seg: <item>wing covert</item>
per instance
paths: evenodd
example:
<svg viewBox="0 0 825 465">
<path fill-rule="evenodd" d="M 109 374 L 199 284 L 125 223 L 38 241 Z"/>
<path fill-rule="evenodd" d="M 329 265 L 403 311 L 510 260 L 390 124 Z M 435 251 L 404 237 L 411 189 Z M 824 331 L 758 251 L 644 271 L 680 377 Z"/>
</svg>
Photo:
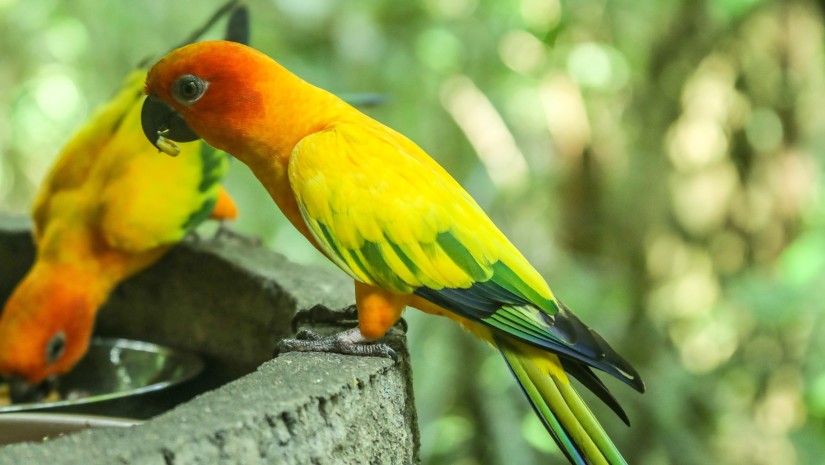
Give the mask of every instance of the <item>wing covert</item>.
<svg viewBox="0 0 825 465">
<path fill-rule="evenodd" d="M 492 265 L 509 252 L 520 255 L 462 188 L 442 170 L 420 160 L 424 153 L 412 155 L 402 141 L 393 140 L 393 132 L 343 123 L 303 139 L 294 150 L 289 166 L 290 183 L 305 221 L 321 248 L 340 267 L 357 280 L 401 293 L 411 293 L 420 288 L 469 288 L 474 283 L 488 280 L 493 274 Z"/>
</svg>

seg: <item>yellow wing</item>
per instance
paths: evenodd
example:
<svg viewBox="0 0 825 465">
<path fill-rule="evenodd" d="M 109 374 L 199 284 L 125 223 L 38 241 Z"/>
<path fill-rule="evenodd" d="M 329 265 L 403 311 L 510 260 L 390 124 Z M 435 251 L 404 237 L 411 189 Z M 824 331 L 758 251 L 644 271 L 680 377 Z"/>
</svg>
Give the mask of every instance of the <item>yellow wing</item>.
<svg viewBox="0 0 825 465">
<path fill-rule="evenodd" d="M 35 235 L 39 236 L 49 215 L 51 202 L 58 193 L 75 191 L 81 187 L 88 179 L 93 166 L 106 144 L 116 135 L 126 113 L 137 97 L 137 92 L 142 92 L 140 80 L 146 75 L 136 71 L 128 77 L 123 90 L 96 112 L 64 146 L 39 189 L 33 205 L 32 214 L 35 225 Z"/>
<path fill-rule="evenodd" d="M 110 247 L 136 252 L 179 241 L 191 229 L 209 216 L 217 200 L 220 187 L 219 183 L 228 166 L 227 156 L 200 142 L 182 144 L 182 155 L 177 158 L 162 156 L 146 141 L 141 129 L 140 118 L 145 71 L 135 71 L 127 79 L 123 89 L 88 122 L 65 147 L 38 194 L 33 213 L 38 238 L 47 227 L 64 228 L 71 224 L 94 224 Z"/>
<path fill-rule="evenodd" d="M 359 124 L 342 123 L 305 138 L 296 146 L 289 164 L 290 183 L 305 220 L 318 243 L 335 263 L 357 280 L 400 293 L 410 293 L 422 287 L 438 290 L 446 288 L 468 288 L 475 283 L 492 279 L 495 264 L 506 265 L 520 277 L 527 292 L 540 303 L 553 297 L 543 279 L 505 237 L 459 184 L 415 145 L 390 129 L 370 121 Z"/>
</svg>

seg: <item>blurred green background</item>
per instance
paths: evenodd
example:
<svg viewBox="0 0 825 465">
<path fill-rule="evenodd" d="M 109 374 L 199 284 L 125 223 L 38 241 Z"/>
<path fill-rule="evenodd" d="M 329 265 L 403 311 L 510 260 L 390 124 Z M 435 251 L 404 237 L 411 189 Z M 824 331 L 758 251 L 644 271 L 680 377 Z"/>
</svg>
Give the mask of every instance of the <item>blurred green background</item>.
<svg viewBox="0 0 825 465">
<path fill-rule="evenodd" d="M 432 0 L 420 1 L 252 0 L 252 43 L 307 80 L 335 92 L 374 91 L 390 95 L 390 102 L 367 112 L 417 141 L 465 186 L 575 312 L 598 331 L 641 371 L 649 389 L 644 396 L 608 379 L 633 421 L 629 429 L 593 399 L 594 409 L 631 464 L 821 464 L 825 445 L 825 347 L 821 295 L 825 279 L 825 225 L 820 156 L 825 146 L 825 3 L 806 0 Z M 111 96 L 131 67 L 143 58 L 160 56 L 208 17 L 221 1 L 0 0 L 0 212 L 26 213 L 38 185 L 59 148 L 95 107 Z M 529 408 L 498 355 L 446 321 L 410 311 L 409 320 L 424 464 L 504 464 L 565 463 Z M 286 222 L 243 164 L 234 163 L 226 185 L 241 207 L 236 229 L 263 237 L 265 244 L 299 262 L 328 265 Z"/>
</svg>

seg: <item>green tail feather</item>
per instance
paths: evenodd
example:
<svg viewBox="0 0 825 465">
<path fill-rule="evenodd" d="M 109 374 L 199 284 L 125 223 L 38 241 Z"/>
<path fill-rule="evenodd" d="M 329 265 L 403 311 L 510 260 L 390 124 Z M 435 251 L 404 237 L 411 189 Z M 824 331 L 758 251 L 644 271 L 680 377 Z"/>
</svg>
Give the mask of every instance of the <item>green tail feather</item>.
<svg viewBox="0 0 825 465">
<path fill-rule="evenodd" d="M 528 356 L 524 355 L 517 350 L 514 343 L 502 338 L 496 338 L 497 345 L 534 409 L 554 439 L 571 463 L 585 465 L 626 465 L 626 462 L 582 399 L 568 380 L 560 380 L 547 373 L 540 371 Z"/>
</svg>

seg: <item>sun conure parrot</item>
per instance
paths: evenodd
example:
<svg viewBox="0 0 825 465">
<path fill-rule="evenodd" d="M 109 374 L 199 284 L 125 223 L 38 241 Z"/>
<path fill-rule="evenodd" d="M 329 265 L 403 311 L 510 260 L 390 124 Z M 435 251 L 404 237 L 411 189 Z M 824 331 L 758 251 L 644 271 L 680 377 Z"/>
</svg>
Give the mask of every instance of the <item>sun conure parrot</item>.
<svg viewBox="0 0 825 465">
<path fill-rule="evenodd" d="M 287 344 L 289 349 L 314 350 L 319 349 L 368 354 L 387 353 L 368 343 L 379 340 L 409 306 L 454 320 L 470 332 L 498 348 L 543 423 L 571 462 L 582 464 L 626 463 L 569 380 L 571 375 L 601 398 L 626 422 L 626 415 L 592 368 L 603 370 L 642 392 L 645 387 L 636 370 L 555 297 L 542 277 L 491 221 L 468 193 L 439 165 L 408 138 L 365 115 L 332 94 L 302 80 L 265 55 L 249 47 L 225 41 L 204 41 L 172 51 L 150 69 L 145 86 L 148 97 L 143 108 L 144 131 L 151 142 L 164 152 L 175 155 L 177 142 L 201 138 L 249 166 L 288 219 L 318 250 L 354 279 L 359 326 L 328 339 L 296 341 Z"/>
<path fill-rule="evenodd" d="M 146 69 L 138 69 L 129 75 L 120 91 L 91 117 L 63 148 L 39 190 L 33 208 L 34 235 L 36 258 L 34 265 L 7 300 L 0 319 L 0 374 L 10 378 L 12 401 L 31 401 L 43 393 L 40 384 L 72 369 L 87 350 L 97 311 L 120 282 L 153 264 L 206 218 L 231 219 L 237 215 L 236 206 L 219 183 L 228 169 L 228 156 L 200 141 L 182 145 L 181 150 L 186 156 L 176 159 L 159 156 L 143 137 L 140 118 Z M 235 10 L 227 36 L 245 38 L 245 11 Z M 225 6 L 210 20 L 210 24 L 230 10 Z"/>
</svg>

